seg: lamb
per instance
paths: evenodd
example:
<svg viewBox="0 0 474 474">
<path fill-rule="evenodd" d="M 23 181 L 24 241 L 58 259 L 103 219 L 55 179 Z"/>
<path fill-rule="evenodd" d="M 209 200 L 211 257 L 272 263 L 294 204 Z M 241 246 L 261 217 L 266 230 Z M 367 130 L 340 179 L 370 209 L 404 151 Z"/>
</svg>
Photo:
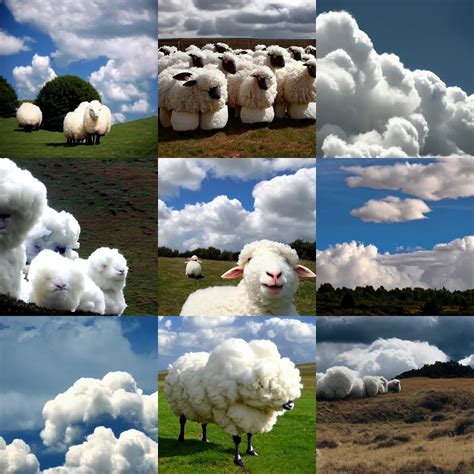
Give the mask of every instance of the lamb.
<svg viewBox="0 0 474 474">
<path fill-rule="evenodd" d="M 18 168 L 14 162 L 8 159 L 2 158 L 0 163 L 0 294 L 8 295 L 14 298 L 18 298 L 21 290 L 22 272 L 26 262 L 26 255 L 23 243 L 29 231 L 36 223 L 42 214 L 47 202 L 47 188 L 28 171 Z"/>
<path fill-rule="evenodd" d="M 18 126 L 24 129 L 25 132 L 30 132 L 33 130 L 38 130 L 42 122 L 42 112 L 40 108 L 34 104 L 29 102 L 23 102 L 16 112 L 16 118 Z"/>
<path fill-rule="evenodd" d="M 188 278 L 200 278 L 202 275 L 202 271 L 201 262 L 196 255 L 193 255 L 190 259 L 186 260 L 186 266 L 185 273 Z"/>
<path fill-rule="evenodd" d="M 401 384 L 400 380 L 396 379 L 393 379 L 389 381 L 388 382 L 387 390 L 390 392 L 400 392 L 401 390 Z"/>
<path fill-rule="evenodd" d="M 87 136 L 88 144 L 100 144 L 100 137 L 105 135 L 110 132 L 112 123 L 112 117 L 110 109 L 105 105 L 101 104 L 98 100 L 93 100 L 84 110 L 83 122 L 84 130 Z"/>
<path fill-rule="evenodd" d="M 208 442 L 206 428 L 208 423 L 215 423 L 226 433 L 232 435 L 235 448 L 234 463 L 239 466 L 244 466 L 239 451 L 242 433 L 247 433 L 248 446 L 245 454 L 257 456 L 252 444 L 252 436 L 257 433 L 269 432 L 275 424 L 279 415 L 293 409 L 295 400 L 301 396 L 302 383 L 299 371 L 289 359 L 281 357 L 275 344 L 268 340 L 253 340 L 248 343 L 241 339 L 230 339 L 218 345 L 211 353 L 204 352 L 186 353 L 169 366 L 168 373 L 165 379 L 164 394 L 174 414 L 179 417 L 180 429 L 178 441 L 184 442 L 184 428 L 188 419 L 202 424 L 202 442 Z"/>
<path fill-rule="evenodd" d="M 289 117 L 293 119 L 316 119 L 316 84 L 315 80 L 316 76 L 316 59 L 314 58 L 304 63 L 302 67 L 298 66 L 290 69 L 287 74 L 283 86 L 283 97 L 287 107 Z"/>
<path fill-rule="evenodd" d="M 105 299 L 105 314 L 121 315 L 127 306 L 124 298 L 123 291 L 126 285 L 126 280 L 128 272 L 127 262 L 124 256 L 119 253 L 117 249 L 103 247 L 94 251 L 88 258 L 88 269 L 87 274 L 102 291 Z"/>
<path fill-rule="evenodd" d="M 245 245 L 239 256 L 238 265 L 223 274 L 222 279 L 244 277 L 237 286 L 217 286 L 198 290 L 189 295 L 181 311 L 181 316 L 241 316 L 264 315 L 299 315 L 292 301 L 298 286 L 298 277 L 313 277 L 317 276 L 309 269 L 299 264 L 297 252 L 288 245 L 267 240 L 260 240 Z"/>
</svg>

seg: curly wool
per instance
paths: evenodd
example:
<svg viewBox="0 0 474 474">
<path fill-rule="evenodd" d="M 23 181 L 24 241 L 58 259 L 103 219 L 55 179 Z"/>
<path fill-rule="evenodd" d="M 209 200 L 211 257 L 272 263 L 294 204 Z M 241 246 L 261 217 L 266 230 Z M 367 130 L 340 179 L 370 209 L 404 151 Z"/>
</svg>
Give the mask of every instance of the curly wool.
<svg viewBox="0 0 474 474">
<path fill-rule="evenodd" d="M 278 417 L 284 413 L 283 405 L 300 397 L 302 385 L 299 371 L 288 358 L 281 358 L 277 348 L 273 342 L 266 340 L 255 340 L 248 343 L 241 339 L 230 339 L 220 344 L 212 352 L 186 353 L 170 366 L 165 380 L 164 393 L 175 416 L 184 415 L 187 419 L 201 423 L 215 423 L 225 432 L 236 436 L 244 432 L 256 434 L 270 431 L 276 422 Z"/>
<path fill-rule="evenodd" d="M 273 105 L 277 92 L 277 83 L 275 75 L 269 67 L 265 66 L 262 66 L 251 71 L 243 80 L 239 88 L 237 100 L 237 105 L 252 109 L 265 109 Z M 257 77 L 265 79 L 268 87 L 267 91 L 258 87 Z"/>
<path fill-rule="evenodd" d="M 299 65 L 288 70 L 283 87 L 284 100 L 289 104 L 307 104 L 316 100 L 316 80 L 308 73 L 308 69 L 305 65 L 299 66 Z M 316 67 L 316 59 L 314 58 L 307 61 L 307 64 Z"/>
<path fill-rule="evenodd" d="M 110 132 L 112 121 L 111 110 L 105 105 L 96 100 L 92 100 L 84 110 L 83 121 L 84 132 L 89 135 L 92 134 L 96 134 L 102 136 Z"/>
</svg>

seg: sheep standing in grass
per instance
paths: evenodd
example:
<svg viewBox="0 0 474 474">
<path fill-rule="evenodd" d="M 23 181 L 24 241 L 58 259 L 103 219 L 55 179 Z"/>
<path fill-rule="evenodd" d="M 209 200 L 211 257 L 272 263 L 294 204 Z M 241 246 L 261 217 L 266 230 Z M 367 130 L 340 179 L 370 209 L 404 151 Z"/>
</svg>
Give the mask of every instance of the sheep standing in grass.
<svg viewBox="0 0 474 474">
<path fill-rule="evenodd" d="M 178 441 L 185 442 L 184 430 L 186 421 L 191 420 L 202 424 L 202 441 L 207 442 L 206 427 L 208 423 L 215 423 L 225 432 L 232 435 L 235 447 L 234 464 L 244 467 L 239 451 L 242 433 L 247 433 L 247 455 L 257 456 L 252 444 L 252 435 L 259 433 L 269 432 L 277 421 L 277 417 L 294 408 L 294 401 L 301 396 L 301 379 L 299 371 L 289 359 L 281 357 L 275 344 L 267 340 L 255 340 L 248 343 L 241 339 L 229 339 L 216 347 L 210 354 L 205 352 L 189 353 L 182 356 L 169 366 L 168 374 L 165 379 L 164 392 L 172 411 L 180 420 L 180 432 Z"/>
<path fill-rule="evenodd" d="M 291 119 L 316 119 L 316 59 L 312 58 L 301 66 L 296 66 L 290 69 L 286 76 L 283 87 L 283 94 L 284 100 L 287 105 L 288 114 Z"/>
<path fill-rule="evenodd" d="M 69 145 L 73 145 L 81 143 L 87 138 L 87 134 L 84 127 L 84 111 L 91 103 L 84 101 L 73 111 L 67 113 L 64 119 L 63 124 L 63 132 Z"/>
<path fill-rule="evenodd" d="M 112 117 L 110 109 L 96 100 L 94 100 L 84 109 L 83 122 L 84 130 L 87 137 L 88 144 L 100 144 L 100 137 L 105 135 L 110 132 L 112 124 Z"/>
<path fill-rule="evenodd" d="M 264 315 L 299 315 L 292 301 L 299 284 L 298 277 L 312 277 L 316 276 L 311 270 L 299 264 L 297 252 L 288 245 L 267 240 L 261 240 L 245 245 L 239 256 L 238 265 L 223 274 L 222 278 L 243 278 L 237 286 L 221 286 L 205 288 L 192 293 L 185 302 L 181 311 L 181 316 L 241 316 Z"/>
<path fill-rule="evenodd" d="M 40 108 L 34 104 L 27 102 L 23 102 L 16 112 L 16 117 L 18 126 L 24 129 L 25 132 L 30 132 L 33 130 L 38 130 L 42 122 L 42 113 Z"/>
<path fill-rule="evenodd" d="M 202 271 L 201 262 L 196 255 L 193 255 L 190 259 L 186 260 L 186 266 L 185 273 L 188 278 L 200 278 L 202 275 Z"/>
</svg>

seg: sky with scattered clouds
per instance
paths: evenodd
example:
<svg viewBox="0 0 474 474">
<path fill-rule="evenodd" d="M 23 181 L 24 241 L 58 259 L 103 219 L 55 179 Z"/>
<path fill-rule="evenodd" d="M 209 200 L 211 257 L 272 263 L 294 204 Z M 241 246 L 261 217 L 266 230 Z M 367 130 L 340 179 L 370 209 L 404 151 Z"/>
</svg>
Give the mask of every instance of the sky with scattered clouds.
<svg viewBox="0 0 474 474">
<path fill-rule="evenodd" d="M 159 245 L 181 250 L 212 246 L 224 250 L 239 251 L 245 243 L 261 239 L 267 239 L 290 243 L 297 239 L 313 242 L 315 238 L 316 192 L 315 159 L 247 159 L 243 160 L 223 159 L 159 159 L 158 207 L 159 223 Z"/>
<path fill-rule="evenodd" d="M 77 2 L 70 0 L 6 0 L 0 4 L 1 23 L 0 30 L 0 53 L 2 60 L 0 71 L 14 87 L 20 99 L 34 99 L 44 83 L 57 76 L 68 74 L 77 75 L 90 82 L 100 92 L 103 102 L 111 108 L 115 121 L 131 120 L 156 113 L 157 95 L 156 81 L 157 13 L 156 1 L 148 0 L 137 0 L 133 2 L 122 0 L 88 0 Z"/>
</svg>

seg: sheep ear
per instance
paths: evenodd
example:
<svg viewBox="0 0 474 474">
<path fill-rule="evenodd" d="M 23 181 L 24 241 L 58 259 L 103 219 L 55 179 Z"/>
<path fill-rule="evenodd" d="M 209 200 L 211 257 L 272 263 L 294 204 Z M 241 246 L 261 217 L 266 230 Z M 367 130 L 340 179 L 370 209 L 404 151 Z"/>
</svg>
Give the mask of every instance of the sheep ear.
<svg viewBox="0 0 474 474">
<path fill-rule="evenodd" d="M 298 265 L 294 267 L 295 272 L 301 277 L 311 278 L 315 278 L 316 276 L 316 274 L 312 271 L 306 267 L 301 265 Z"/>
<path fill-rule="evenodd" d="M 173 79 L 180 81 L 187 81 L 192 75 L 192 73 L 190 72 L 183 72 L 179 73 L 174 76 L 173 75 Z"/>
<path fill-rule="evenodd" d="M 191 81 L 184 82 L 183 86 L 189 87 L 193 86 L 197 84 L 197 81 L 195 80 L 189 80 Z"/>
<path fill-rule="evenodd" d="M 221 276 L 221 278 L 228 279 L 236 278 L 244 276 L 243 275 L 243 267 L 239 266 L 235 267 L 234 267 L 226 272 Z"/>
</svg>

